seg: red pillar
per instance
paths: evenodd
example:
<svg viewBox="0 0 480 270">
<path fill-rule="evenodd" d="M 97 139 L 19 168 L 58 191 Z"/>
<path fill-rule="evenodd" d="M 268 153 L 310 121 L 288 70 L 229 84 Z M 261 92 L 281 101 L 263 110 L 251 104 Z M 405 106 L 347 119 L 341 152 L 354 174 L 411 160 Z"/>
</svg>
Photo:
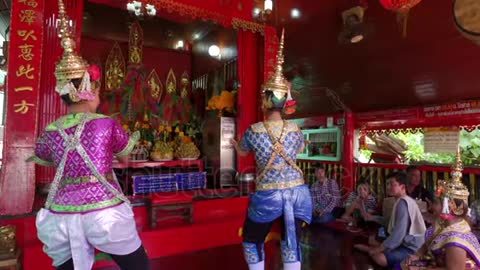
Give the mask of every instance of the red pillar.
<svg viewBox="0 0 480 270">
<path fill-rule="evenodd" d="M 248 31 L 238 30 L 238 73 L 240 86 L 238 91 L 237 102 L 237 137 L 240 138 L 248 127 L 257 121 L 258 100 L 259 92 L 259 76 L 258 67 L 259 51 L 258 49 L 259 35 Z M 246 157 L 238 157 L 238 163 L 237 171 L 240 173 L 248 173 L 256 171 L 253 154 Z"/>
<path fill-rule="evenodd" d="M 343 142 L 344 140 L 343 155 L 343 184 L 344 188 L 350 191 L 354 189 L 355 174 L 354 167 L 354 121 L 352 112 L 345 112 L 345 128 Z"/>
</svg>

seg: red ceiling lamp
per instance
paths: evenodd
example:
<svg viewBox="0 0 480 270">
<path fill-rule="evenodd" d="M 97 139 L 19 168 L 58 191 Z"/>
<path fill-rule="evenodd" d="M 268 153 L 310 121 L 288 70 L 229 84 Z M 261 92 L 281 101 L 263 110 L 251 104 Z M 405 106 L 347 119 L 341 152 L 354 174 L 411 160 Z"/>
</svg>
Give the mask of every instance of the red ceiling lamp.
<svg viewBox="0 0 480 270">
<path fill-rule="evenodd" d="M 380 0 L 380 2 L 385 9 L 393 11 L 397 13 L 397 20 L 398 22 L 402 28 L 402 36 L 406 38 L 407 32 L 407 21 L 409 12 L 411 8 L 412 8 L 421 2 L 421 0 Z"/>
</svg>

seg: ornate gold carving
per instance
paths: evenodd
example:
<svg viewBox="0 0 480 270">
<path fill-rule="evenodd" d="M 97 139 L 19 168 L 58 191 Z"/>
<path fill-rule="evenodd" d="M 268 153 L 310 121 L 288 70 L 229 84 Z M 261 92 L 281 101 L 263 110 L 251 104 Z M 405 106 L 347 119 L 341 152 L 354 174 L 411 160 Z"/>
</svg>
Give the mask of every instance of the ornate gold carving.
<svg viewBox="0 0 480 270">
<path fill-rule="evenodd" d="M 122 54 L 119 44 L 115 42 L 115 43 L 110 52 L 106 61 L 105 68 L 106 66 L 106 76 L 105 81 L 106 79 L 105 90 L 108 92 L 119 89 L 124 80 L 125 74 L 125 61 Z"/>
<path fill-rule="evenodd" d="M 6 225 L 8 226 L 4 226 L 0 227 L 0 258 L 8 258 L 15 257 L 16 247 L 16 229 L 15 227 L 11 225 Z"/>
<path fill-rule="evenodd" d="M 236 18 L 233 18 L 232 21 L 232 27 L 235 29 L 241 29 L 245 31 L 250 31 L 254 33 L 257 32 L 263 35 L 265 30 L 265 25 L 260 24 L 253 22 L 248 21 Z"/>
<path fill-rule="evenodd" d="M 162 96 L 163 92 L 163 85 L 155 69 L 153 69 L 147 78 L 147 83 L 150 89 L 150 92 L 153 99 L 157 102 L 159 102 Z"/>
<path fill-rule="evenodd" d="M 138 22 L 139 21 L 135 21 L 131 26 L 130 30 L 129 45 L 129 64 L 133 65 L 137 65 L 141 64 L 143 57 L 143 31 L 141 27 Z"/>
<path fill-rule="evenodd" d="M 283 74 L 283 69 L 284 57 L 283 53 L 284 47 L 284 31 L 283 29 L 278 49 L 276 60 L 276 63 L 273 75 L 269 77 L 269 78 L 262 87 L 264 92 L 268 90 L 268 91 L 272 91 L 275 96 L 280 99 L 286 96 L 289 91 L 289 83 L 285 78 Z"/>
<path fill-rule="evenodd" d="M 188 94 L 188 89 L 187 89 L 189 85 L 189 76 L 187 72 L 185 70 L 181 77 L 181 84 L 182 88 L 181 95 L 182 98 L 186 97 Z"/>
<path fill-rule="evenodd" d="M 174 0 L 146 0 L 144 4 L 150 4 L 154 5 L 157 11 L 164 10 L 170 13 L 175 12 L 183 16 L 187 16 L 193 18 L 200 18 L 206 20 L 210 20 L 216 23 L 226 26 L 230 24 L 230 18 L 220 13 L 206 10 L 192 6 L 180 3 Z"/>
<path fill-rule="evenodd" d="M 177 86 L 175 74 L 174 75 L 173 69 L 170 69 L 168 73 L 166 82 L 167 92 L 168 94 L 172 94 L 172 93 L 176 92 L 176 88 Z"/>
<path fill-rule="evenodd" d="M 56 64 L 55 71 L 55 75 L 57 79 L 57 89 L 61 89 L 72 79 L 83 78 L 85 72 L 89 64 L 80 56 L 78 54 L 75 49 L 76 44 L 75 37 L 72 32 L 71 28 L 69 24 L 69 18 L 66 12 L 64 4 L 62 0 L 58 0 L 59 36 L 61 40 L 60 43 L 63 49 L 63 54 L 61 60 Z"/>
<path fill-rule="evenodd" d="M 236 18 L 232 18 L 224 14 L 216 12 L 205 10 L 201 8 L 196 7 L 180 3 L 174 0 L 146 0 L 144 4 L 151 4 L 155 6 L 156 10 L 164 10 L 170 13 L 175 12 L 183 16 L 187 16 L 193 18 L 199 18 L 205 20 L 210 20 L 221 25 L 226 26 L 233 26 L 233 28 L 246 30 L 263 34 L 265 27 L 264 25 Z"/>
</svg>

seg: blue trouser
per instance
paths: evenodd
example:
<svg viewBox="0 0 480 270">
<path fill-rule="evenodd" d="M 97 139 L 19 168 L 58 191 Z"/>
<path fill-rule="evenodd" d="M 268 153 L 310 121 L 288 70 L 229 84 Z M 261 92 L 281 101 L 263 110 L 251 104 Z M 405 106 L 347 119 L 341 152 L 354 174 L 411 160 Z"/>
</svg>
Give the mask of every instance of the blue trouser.
<svg viewBox="0 0 480 270">
<path fill-rule="evenodd" d="M 301 261 L 300 242 L 299 244 L 300 230 L 303 222 L 310 223 L 312 210 L 312 202 L 309 189 L 306 185 L 300 185 L 292 188 L 277 190 L 268 190 L 258 191 L 250 196 L 250 200 L 247 218 L 244 227 L 244 239 L 243 243 L 245 255 L 248 264 L 254 264 L 264 260 L 263 243 L 274 221 L 281 217 L 284 228 L 282 238 L 282 256 L 285 263 Z"/>
<path fill-rule="evenodd" d="M 255 264 L 265 260 L 264 243 L 267 234 L 269 233 L 274 221 L 267 223 L 258 223 L 254 222 L 247 217 L 244 225 L 243 236 L 243 246 L 245 258 L 248 264 Z M 285 228 L 283 228 L 282 233 L 281 249 L 282 259 L 284 263 L 291 263 L 301 261 L 301 248 L 299 238 L 303 221 L 299 219 L 295 219 L 295 229 L 297 241 L 296 240 L 297 246 L 292 248 L 287 245 Z"/>
</svg>

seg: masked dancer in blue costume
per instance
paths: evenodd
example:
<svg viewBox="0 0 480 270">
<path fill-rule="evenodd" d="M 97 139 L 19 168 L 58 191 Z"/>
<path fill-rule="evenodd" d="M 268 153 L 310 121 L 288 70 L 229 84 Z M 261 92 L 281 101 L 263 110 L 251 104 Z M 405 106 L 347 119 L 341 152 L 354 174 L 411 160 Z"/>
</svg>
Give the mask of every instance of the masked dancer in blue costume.
<svg viewBox="0 0 480 270">
<path fill-rule="evenodd" d="M 253 151 L 255 155 L 257 168 L 256 187 L 256 192 L 250 196 L 250 200 L 247 217 L 243 229 L 243 245 L 245 257 L 250 270 L 263 270 L 265 261 L 264 242 L 275 220 L 282 218 L 284 222 L 284 227 L 281 244 L 282 257 L 285 270 L 301 270 L 301 251 L 299 237 L 303 222 L 310 223 L 312 215 L 312 206 L 310 193 L 308 187 L 304 183 L 303 173 L 296 163 L 296 155 L 304 150 L 304 138 L 302 132 L 296 124 L 283 120 L 282 113 L 290 114 L 295 111 L 295 101 L 291 98 L 290 85 L 282 73 L 284 37 L 282 32 L 274 73 L 262 87 L 262 108 L 266 116 L 266 120 L 252 125 L 247 129 L 239 143 L 232 141 L 238 154 L 244 157 Z"/>
</svg>

